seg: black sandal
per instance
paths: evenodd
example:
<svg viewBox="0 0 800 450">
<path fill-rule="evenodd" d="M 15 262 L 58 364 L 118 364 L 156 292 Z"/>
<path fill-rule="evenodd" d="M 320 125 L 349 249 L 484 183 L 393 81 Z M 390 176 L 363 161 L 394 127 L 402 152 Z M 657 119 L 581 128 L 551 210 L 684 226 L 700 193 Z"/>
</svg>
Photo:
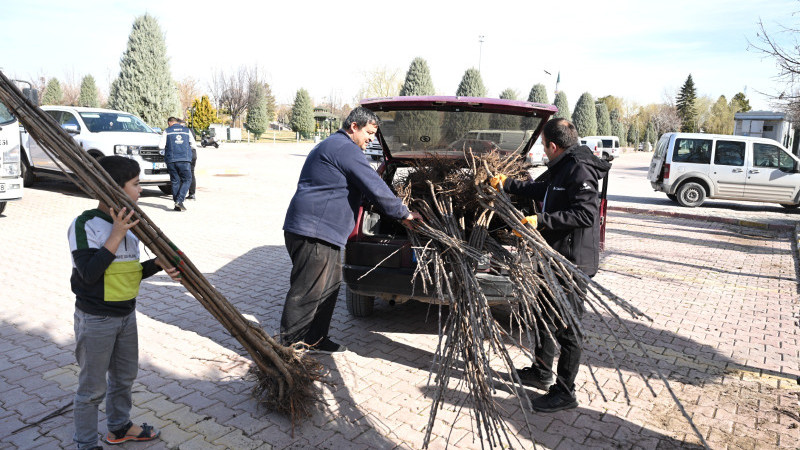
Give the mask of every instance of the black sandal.
<svg viewBox="0 0 800 450">
<path fill-rule="evenodd" d="M 138 436 L 128 435 L 127 433 L 134 424 L 130 422 L 125 426 L 118 430 L 110 431 L 103 439 L 108 445 L 118 445 L 128 441 L 149 441 L 157 438 L 160 434 L 160 430 L 156 429 L 152 426 L 145 423 L 141 424 L 142 431 Z"/>
</svg>

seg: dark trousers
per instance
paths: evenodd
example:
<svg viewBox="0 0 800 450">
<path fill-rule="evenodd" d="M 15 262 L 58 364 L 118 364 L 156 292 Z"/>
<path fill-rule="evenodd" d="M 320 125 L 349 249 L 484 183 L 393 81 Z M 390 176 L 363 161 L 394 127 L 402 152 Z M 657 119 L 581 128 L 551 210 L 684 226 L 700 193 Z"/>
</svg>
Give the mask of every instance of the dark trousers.
<svg viewBox="0 0 800 450">
<path fill-rule="evenodd" d="M 285 346 L 302 341 L 312 346 L 328 335 L 331 320 L 338 295 L 342 277 L 341 248 L 320 240 L 285 232 L 285 244 L 293 265 L 290 277 L 290 287 L 287 293 L 280 326 L 281 340 Z"/>
<path fill-rule="evenodd" d="M 172 186 L 172 191 L 173 201 L 176 203 L 183 203 L 192 181 L 191 163 L 187 161 L 182 161 L 180 162 L 175 162 L 167 163 L 167 168 L 169 173 Z"/>
<path fill-rule="evenodd" d="M 541 345 L 534 352 L 539 366 L 543 371 L 542 378 L 549 378 L 554 362 L 557 344 L 560 348 L 560 354 L 556 371 L 557 377 L 556 384 L 566 388 L 570 391 L 574 391 L 574 383 L 579 370 L 582 353 L 582 341 L 574 326 L 564 327 L 557 327 L 551 323 L 546 324 L 540 319 L 536 319 L 540 332 Z M 570 300 L 575 312 L 576 319 L 580 320 L 583 316 L 584 308 L 582 301 L 572 294 Z M 549 329 L 555 342 L 546 334 L 545 325 Z M 582 286 L 576 287 L 581 290 L 586 289 Z"/>
<path fill-rule="evenodd" d="M 188 196 L 195 196 L 196 185 L 195 168 L 197 159 L 196 154 L 196 150 L 193 149 L 193 157 L 191 161 L 191 172 L 192 180 L 188 192 Z"/>
</svg>

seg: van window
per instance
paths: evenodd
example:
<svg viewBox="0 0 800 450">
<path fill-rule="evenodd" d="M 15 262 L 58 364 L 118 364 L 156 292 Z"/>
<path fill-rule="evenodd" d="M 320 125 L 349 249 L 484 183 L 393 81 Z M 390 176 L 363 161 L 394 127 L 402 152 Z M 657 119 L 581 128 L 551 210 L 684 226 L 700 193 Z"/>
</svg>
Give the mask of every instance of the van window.
<svg viewBox="0 0 800 450">
<path fill-rule="evenodd" d="M 746 143 L 739 141 L 717 141 L 715 150 L 714 161 L 714 165 L 743 166 L 744 164 L 744 159 Z"/>
<path fill-rule="evenodd" d="M 668 136 L 664 136 L 658 141 L 657 146 L 654 152 L 654 158 L 658 157 L 659 158 L 663 158 L 665 154 L 665 151 L 667 147 L 669 142 L 669 138 Z"/>
<path fill-rule="evenodd" d="M 711 152 L 712 140 L 689 138 L 677 138 L 675 141 L 672 158 L 672 162 L 680 162 L 704 164 L 709 164 L 711 160 Z"/>
<path fill-rule="evenodd" d="M 791 171 L 794 166 L 794 160 L 779 147 L 774 145 L 759 143 L 753 143 L 753 159 L 755 167 L 776 168 L 786 171 Z"/>
</svg>

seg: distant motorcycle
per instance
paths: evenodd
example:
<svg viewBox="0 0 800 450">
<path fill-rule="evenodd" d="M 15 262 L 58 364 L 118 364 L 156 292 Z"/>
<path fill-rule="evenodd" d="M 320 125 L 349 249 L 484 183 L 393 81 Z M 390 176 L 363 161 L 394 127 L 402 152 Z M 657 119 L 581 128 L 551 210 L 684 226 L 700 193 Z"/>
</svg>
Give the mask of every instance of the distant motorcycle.
<svg viewBox="0 0 800 450">
<path fill-rule="evenodd" d="M 214 134 L 207 131 L 203 131 L 201 135 L 201 141 L 200 143 L 203 148 L 213 145 L 215 148 L 219 148 L 219 142 L 215 138 Z"/>
</svg>

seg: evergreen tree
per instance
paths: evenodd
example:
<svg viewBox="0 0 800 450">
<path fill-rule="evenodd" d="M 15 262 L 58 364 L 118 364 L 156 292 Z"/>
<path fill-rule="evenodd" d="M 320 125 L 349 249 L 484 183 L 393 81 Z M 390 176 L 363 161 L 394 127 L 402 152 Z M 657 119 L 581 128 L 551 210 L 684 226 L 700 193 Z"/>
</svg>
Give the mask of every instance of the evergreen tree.
<svg viewBox="0 0 800 450">
<path fill-rule="evenodd" d="M 618 137 L 621 146 L 627 146 L 626 134 L 626 130 L 625 126 L 621 123 L 619 110 L 613 108 L 609 113 L 609 117 L 611 125 L 611 134 Z"/>
<path fill-rule="evenodd" d="M 167 117 L 180 114 L 180 106 L 177 86 L 171 76 L 164 37 L 157 20 L 152 16 L 146 14 L 135 19 L 126 49 L 121 59 L 119 76 L 112 82 L 108 101 L 109 107 L 138 115 L 147 123 L 151 125 L 165 124 Z"/>
<path fill-rule="evenodd" d="M 639 131 L 637 127 L 633 124 L 630 124 L 628 128 L 627 135 L 627 142 L 631 145 L 637 146 L 640 140 Z"/>
<path fill-rule="evenodd" d="M 546 89 L 544 85 L 540 83 L 533 86 L 529 94 L 527 101 L 537 103 L 545 104 L 549 104 Z"/>
<path fill-rule="evenodd" d="M 275 97 L 272 92 L 269 84 L 265 82 L 263 83 L 266 103 L 266 109 L 267 113 L 268 123 L 274 121 L 276 116 L 277 106 Z"/>
<path fill-rule="evenodd" d="M 247 113 L 245 126 L 247 130 L 255 135 L 257 141 L 268 128 L 269 124 L 269 120 L 265 88 L 262 83 L 256 81 L 251 83 L 249 88 L 250 96 L 249 106 Z"/>
<path fill-rule="evenodd" d="M 596 113 L 597 129 L 598 135 L 606 136 L 611 134 L 611 128 L 610 117 L 609 112 L 605 103 L 601 102 L 595 104 Z"/>
<path fill-rule="evenodd" d="M 95 81 L 92 75 L 86 75 L 81 82 L 80 91 L 78 101 L 78 106 L 91 107 L 96 108 L 100 106 L 99 97 Z"/>
<path fill-rule="evenodd" d="M 734 113 L 739 112 L 746 112 L 752 109 L 749 103 L 749 101 L 746 97 L 744 93 L 740 92 L 735 94 L 730 103 Z"/>
<path fill-rule="evenodd" d="M 597 123 L 595 103 L 591 95 L 588 92 L 581 95 L 581 96 L 576 104 L 572 117 L 572 121 L 576 128 L 580 137 L 595 135 L 597 134 Z"/>
<path fill-rule="evenodd" d="M 676 107 L 678 114 L 681 119 L 681 132 L 697 132 L 696 118 L 697 114 L 695 106 L 696 96 L 696 90 L 690 73 L 676 99 Z"/>
<path fill-rule="evenodd" d="M 570 109 L 566 95 L 562 90 L 556 93 L 554 101 L 554 105 L 558 108 L 558 112 L 552 118 L 565 118 L 569 120 L 571 117 Z"/>
<path fill-rule="evenodd" d="M 468 112 L 459 114 L 452 114 L 447 117 L 449 117 L 445 131 L 447 140 L 451 141 L 462 138 L 469 130 L 476 130 L 487 129 L 489 124 L 488 115 L 484 113 L 478 113 Z M 487 94 L 480 74 L 476 68 L 471 68 L 466 70 L 458 87 L 456 92 L 456 96 L 463 97 L 483 97 Z"/>
<path fill-rule="evenodd" d="M 417 56 L 412 62 L 406 74 L 405 80 L 399 94 L 401 96 L 425 96 L 436 95 L 428 65 L 425 59 Z"/>
<path fill-rule="evenodd" d="M 492 114 L 489 121 L 489 129 L 514 130 L 519 130 L 521 117 L 517 116 L 500 114 Z M 501 92 L 500 99 L 517 100 L 517 94 L 513 89 L 509 88 Z"/>
<path fill-rule="evenodd" d="M 405 144 L 416 150 L 425 150 L 439 147 L 439 142 L 441 133 L 440 122 L 440 113 L 433 111 L 398 111 L 395 115 L 395 133 L 400 143 Z M 417 57 L 411 63 L 400 91 L 399 96 L 425 96 L 436 95 L 428 64 L 424 58 Z M 420 136 L 425 136 L 430 139 L 420 140 Z"/>
<path fill-rule="evenodd" d="M 307 91 L 301 88 L 297 91 L 291 114 L 290 125 L 293 131 L 300 133 L 302 137 L 307 139 L 313 134 L 315 127 L 315 121 L 313 115 L 313 104 Z"/>
<path fill-rule="evenodd" d="M 61 104 L 63 96 L 63 92 L 61 86 L 59 82 L 56 78 L 51 78 L 48 82 L 43 93 L 41 101 L 42 105 L 57 105 Z"/>
<path fill-rule="evenodd" d="M 654 146 L 657 138 L 654 124 L 652 122 L 648 122 L 648 124 L 645 132 L 644 141 L 648 142 Z"/>
<path fill-rule="evenodd" d="M 207 95 L 203 95 L 200 99 L 195 99 L 192 106 L 193 111 L 190 117 L 190 121 L 188 125 L 196 131 L 194 132 L 199 132 L 207 130 L 212 123 L 218 123 L 219 119 L 217 115 L 217 110 L 212 105 Z"/>
</svg>

